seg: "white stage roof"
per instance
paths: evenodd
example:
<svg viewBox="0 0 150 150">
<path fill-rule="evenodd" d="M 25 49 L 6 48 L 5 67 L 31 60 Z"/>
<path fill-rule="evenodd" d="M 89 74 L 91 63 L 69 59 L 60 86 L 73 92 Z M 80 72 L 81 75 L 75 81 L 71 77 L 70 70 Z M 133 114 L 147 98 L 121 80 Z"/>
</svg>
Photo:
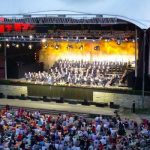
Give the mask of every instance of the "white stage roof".
<svg viewBox="0 0 150 150">
<path fill-rule="evenodd" d="M 11 15 L 16 14 L 80 14 L 84 14 L 84 16 L 88 14 L 99 14 L 108 16 L 112 17 L 116 17 L 133 23 L 140 27 L 142 29 L 146 29 L 150 28 L 150 0 L 7 0 L 1 2 L 1 4 L 0 14 L 4 17 L 6 13 Z"/>
</svg>

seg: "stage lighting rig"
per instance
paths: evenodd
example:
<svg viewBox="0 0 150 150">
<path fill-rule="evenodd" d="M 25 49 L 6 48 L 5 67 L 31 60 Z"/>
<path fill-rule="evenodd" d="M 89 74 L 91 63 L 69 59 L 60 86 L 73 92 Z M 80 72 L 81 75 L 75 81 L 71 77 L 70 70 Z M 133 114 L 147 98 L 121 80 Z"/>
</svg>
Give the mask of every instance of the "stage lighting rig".
<svg viewBox="0 0 150 150">
<path fill-rule="evenodd" d="M 9 48 L 10 46 L 10 44 L 6 44 L 6 47 Z"/>
<path fill-rule="evenodd" d="M 119 39 L 117 39 L 117 44 L 120 45 L 121 45 L 121 42 L 123 42 Z"/>
<path fill-rule="evenodd" d="M 115 17 L 97 17 L 96 15 L 92 16 L 88 14 L 88 16 L 86 13 L 86 19 L 84 15 L 81 19 L 81 16 L 79 15 L 80 18 L 72 17 L 64 15 L 66 14 L 61 14 L 56 17 L 57 16 L 47 16 L 47 14 L 44 14 L 39 16 L 34 14 L 34 16 L 27 17 L 27 18 L 21 15 L 18 19 L 18 14 L 14 19 L 14 16 L 8 17 L 10 18 L 5 17 L 3 23 L 8 24 L 19 23 L 23 23 L 21 22 L 28 24 L 59 24 L 76 24 L 74 25 L 79 24 L 115 24 L 119 23 L 126 24 L 126 22 L 118 19 Z M 62 17 L 62 16 L 66 16 L 67 17 Z M 73 13 L 72 16 L 74 16 Z M 77 16 L 77 14 L 74 15 Z"/>
<path fill-rule="evenodd" d="M 95 51 L 99 51 L 100 50 L 100 46 L 95 46 L 94 49 Z"/>
<path fill-rule="evenodd" d="M 128 38 L 125 38 L 124 41 L 127 42 L 128 40 Z"/>
<path fill-rule="evenodd" d="M 28 48 L 31 50 L 33 46 L 31 45 L 33 44 L 29 44 Z"/>
<path fill-rule="evenodd" d="M 33 35 L 30 35 L 29 38 L 31 40 L 33 40 Z"/>
<path fill-rule="evenodd" d="M 73 47 L 74 46 L 70 44 L 66 47 L 69 49 L 72 49 Z"/>
<path fill-rule="evenodd" d="M 19 48 L 19 44 L 16 44 L 16 48 Z"/>
<path fill-rule="evenodd" d="M 21 44 L 24 48 L 25 44 L 24 43 Z"/>
<path fill-rule="evenodd" d="M 43 43 L 44 43 L 48 40 L 45 38 L 44 38 L 40 41 Z"/>
<path fill-rule="evenodd" d="M 61 45 L 56 44 L 55 47 L 56 50 L 58 50 L 60 46 Z"/>
<path fill-rule="evenodd" d="M 47 42 L 44 46 L 45 49 L 47 49 L 49 45 Z"/>
</svg>

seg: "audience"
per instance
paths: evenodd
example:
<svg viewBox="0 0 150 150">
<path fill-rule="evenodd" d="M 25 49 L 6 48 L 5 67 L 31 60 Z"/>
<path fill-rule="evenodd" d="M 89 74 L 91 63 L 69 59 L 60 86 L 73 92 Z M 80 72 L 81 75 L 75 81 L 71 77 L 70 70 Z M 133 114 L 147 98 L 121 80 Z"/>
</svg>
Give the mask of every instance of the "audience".
<svg viewBox="0 0 150 150">
<path fill-rule="evenodd" d="M 75 61 L 63 60 L 59 60 L 46 72 L 47 71 L 41 72 L 39 71 L 38 73 L 34 72 L 25 73 L 25 77 L 27 81 L 34 81 L 35 83 L 39 83 L 58 84 L 62 84 L 90 86 L 101 86 L 105 87 L 106 86 L 119 85 L 123 75 L 129 65 L 127 62 L 109 62 L 103 61 L 105 62 L 92 61 L 94 62 L 86 61 Z"/>
<path fill-rule="evenodd" d="M 85 118 L 83 116 L 79 116 L 70 114 L 58 114 L 60 115 L 43 114 L 39 111 L 31 112 L 25 110 L 21 108 L 16 110 L 11 109 L 7 106 L 5 109 L 1 109 L 0 114 L 0 149 L 9 150 L 13 150 L 17 149 L 24 150 L 134 150 L 145 150 L 150 148 L 150 121 L 145 120 L 140 124 L 133 120 L 126 119 L 122 119 L 118 116 L 119 117 L 107 117 L 97 116 L 95 119 Z"/>
</svg>

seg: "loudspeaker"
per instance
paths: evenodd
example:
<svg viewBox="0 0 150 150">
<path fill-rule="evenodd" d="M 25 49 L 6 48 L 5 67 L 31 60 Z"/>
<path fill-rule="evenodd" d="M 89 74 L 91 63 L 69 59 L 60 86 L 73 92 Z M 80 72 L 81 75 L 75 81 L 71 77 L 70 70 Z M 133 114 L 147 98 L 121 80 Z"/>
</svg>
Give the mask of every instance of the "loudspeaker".
<svg viewBox="0 0 150 150">
<path fill-rule="evenodd" d="M 29 99 L 32 101 L 39 101 L 41 99 L 39 97 L 33 96 L 28 96 L 28 100 Z"/>
<path fill-rule="evenodd" d="M 7 99 L 15 99 L 16 97 L 12 95 L 7 95 Z"/>
<path fill-rule="evenodd" d="M 0 93 L 0 98 L 4 98 L 5 97 L 3 93 Z"/>
<path fill-rule="evenodd" d="M 64 98 L 62 97 L 61 96 L 59 100 L 56 100 L 56 103 L 64 103 Z"/>
<path fill-rule="evenodd" d="M 60 97 L 60 103 L 64 103 L 64 98 L 62 97 Z"/>
<path fill-rule="evenodd" d="M 109 105 L 106 103 L 96 103 L 96 105 L 95 103 L 96 107 L 105 107 Z"/>
<path fill-rule="evenodd" d="M 43 100 L 46 100 L 47 98 L 47 96 L 43 96 Z"/>
<path fill-rule="evenodd" d="M 82 105 L 90 105 L 90 104 L 86 98 L 85 98 L 83 102 L 82 101 Z"/>
<path fill-rule="evenodd" d="M 113 103 L 115 102 L 110 102 L 110 108 L 117 109 L 121 108 L 120 107 L 120 105 L 116 104 Z"/>
<path fill-rule="evenodd" d="M 50 102 L 50 100 L 46 97 L 48 96 L 43 96 L 43 98 L 42 98 L 44 102 Z"/>
<path fill-rule="evenodd" d="M 110 102 L 110 107 L 111 109 L 114 105 L 114 102 Z"/>
<path fill-rule="evenodd" d="M 20 98 L 21 100 L 25 100 L 26 99 L 25 94 L 21 94 Z"/>
</svg>

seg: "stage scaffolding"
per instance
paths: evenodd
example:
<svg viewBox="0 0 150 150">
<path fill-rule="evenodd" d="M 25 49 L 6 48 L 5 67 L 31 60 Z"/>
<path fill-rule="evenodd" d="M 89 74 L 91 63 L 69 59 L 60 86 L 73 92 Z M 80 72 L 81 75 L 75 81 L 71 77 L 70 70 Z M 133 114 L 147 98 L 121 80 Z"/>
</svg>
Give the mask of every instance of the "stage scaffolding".
<svg viewBox="0 0 150 150">
<path fill-rule="evenodd" d="M 91 14 L 83 15 L 80 14 L 62 15 L 63 14 L 59 15 L 54 14 L 48 15 L 43 15 L 39 14 L 35 15 L 21 15 L 16 14 L 12 15 L 6 14 L 1 15 L 0 13 L 1 18 L 0 19 L 0 24 L 6 24 L 21 23 L 38 24 L 70 24 L 74 25 L 79 24 L 97 24 L 101 25 L 108 24 L 112 25 L 115 24 L 127 24 L 127 22 L 117 18 L 118 17 L 114 17 L 116 16 L 110 17 L 106 16 L 106 17 L 102 15 L 89 15 Z"/>
</svg>

